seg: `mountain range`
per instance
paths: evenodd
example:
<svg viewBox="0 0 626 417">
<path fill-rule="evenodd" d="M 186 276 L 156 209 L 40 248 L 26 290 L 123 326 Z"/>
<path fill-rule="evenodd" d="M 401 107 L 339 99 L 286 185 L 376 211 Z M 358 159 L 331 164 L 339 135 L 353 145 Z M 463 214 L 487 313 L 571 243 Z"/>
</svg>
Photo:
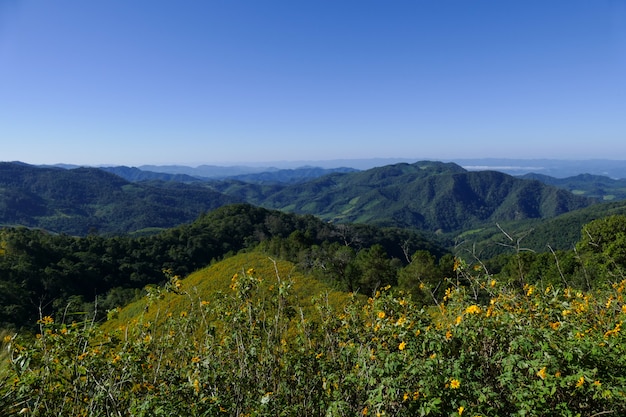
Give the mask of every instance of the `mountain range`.
<svg viewBox="0 0 626 417">
<path fill-rule="evenodd" d="M 338 223 L 365 223 L 380 226 L 409 228 L 452 236 L 472 230 L 490 227 L 499 222 L 525 221 L 531 219 L 549 219 L 598 204 L 600 199 L 569 191 L 566 186 L 582 188 L 585 183 L 615 185 L 615 180 L 586 175 L 568 182 L 543 176 L 520 178 L 496 171 L 470 171 L 454 163 L 422 161 L 413 163 L 398 163 L 361 171 L 348 168 L 328 169 L 307 167 L 254 174 L 243 174 L 220 180 L 193 177 L 182 173 L 155 173 L 127 167 L 103 168 L 78 168 L 40 167 L 19 163 L 0 163 L 0 224 L 7 226 L 18 225 L 41 228 L 54 232 L 81 235 L 95 232 L 108 234 L 145 233 L 193 221 L 202 213 L 230 204 L 244 202 L 267 208 L 302 214 L 311 214 L 327 221 Z"/>
</svg>

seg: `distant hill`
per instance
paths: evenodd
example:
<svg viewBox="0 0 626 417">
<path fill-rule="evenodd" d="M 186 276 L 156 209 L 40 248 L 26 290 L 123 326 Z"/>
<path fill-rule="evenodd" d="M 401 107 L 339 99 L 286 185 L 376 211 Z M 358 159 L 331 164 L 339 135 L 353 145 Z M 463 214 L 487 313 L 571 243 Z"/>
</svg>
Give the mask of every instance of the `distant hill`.
<svg viewBox="0 0 626 417">
<path fill-rule="evenodd" d="M 185 183 L 190 183 L 203 181 L 203 179 L 184 174 L 174 174 L 159 172 L 148 171 L 133 167 L 121 166 L 115 166 L 113 167 L 100 167 L 99 169 L 109 172 L 132 182 L 147 181 L 169 181 Z"/>
<path fill-rule="evenodd" d="M 36 167 L 19 163 L 0 163 L 0 225 L 11 226 L 19 225 L 46 229 L 53 232 L 82 235 L 92 232 L 111 233 L 133 232 L 148 228 L 166 228 L 194 220 L 202 213 L 227 204 L 238 202 L 236 198 L 224 195 L 205 186 L 158 182 L 150 183 L 131 183 L 118 176 L 96 168 L 81 168 L 69 169 Z"/>
<path fill-rule="evenodd" d="M 284 169 L 273 171 L 230 176 L 226 179 L 249 183 L 266 184 L 277 184 L 300 183 L 334 173 L 342 173 L 357 172 L 357 169 L 344 167 L 334 168 L 306 167 L 302 167 L 294 169 Z"/>
<path fill-rule="evenodd" d="M 533 179 L 538 180 L 546 184 L 555 186 L 569 191 L 577 195 L 582 195 L 606 201 L 621 200 L 626 199 L 626 179 L 613 179 L 606 176 L 587 174 L 580 174 L 575 176 L 563 178 L 557 178 L 541 174 L 530 173 L 519 177 L 525 179 Z"/>
<path fill-rule="evenodd" d="M 166 181 L 189 183 L 205 181 L 233 180 L 247 183 L 262 184 L 285 184 L 303 182 L 329 174 L 339 172 L 343 173 L 350 172 L 356 172 L 356 169 L 343 167 L 336 168 L 304 167 L 292 169 L 274 169 L 259 172 L 239 174 L 233 174 L 233 172 L 240 172 L 237 167 L 226 167 L 220 171 L 219 170 L 208 172 L 192 168 L 186 169 L 180 166 L 180 169 L 171 169 L 172 173 L 146 170 L 147 167 L 140 168 L 121 166 L 115 166 L 113 167 L 100 167 L 102 170 L 113 173 L 129 181 L 134 182 L 151 180 Z M 189 175 L 181 172 L 205 172 L 209 176 Z M 156 169 L 168 169 L 166 168 L 153 167 Z M 180 173 L 173 173 L 176 171 L 180 171 Z"/>
<path fill-rule="evenodd" d="M 428 232 L 457 233 L 504 221 L 550 218 L 597 203 L 597 201 L 535 180 L 521 179 L 497 171 L 469 171 L 453 163 L 423 161 L 411 164 L 402 163 L 369 169 L 364 171 L 336 172 L 305 180 L 306 175 L 318 175 L 325 171 L 315 170 L 304 171 L 286 170 L 281 181 L 295 181 L 289 184 L 270 177 L 251 178 L 248 182 L 233 179 L 186 183 L 177 182 L 171 178 L 182 179 L 175 174 L 167 181 L 160 180 L 133 182 L 98 168 L 65 169 L 49 167 L 42 168 L 18 163 L 0 163 L 0 224 L 38 227 L 56 232 L 83 235 L 93 231 L 104 233 L 122 233 L 164 228 L 193 221 L 199 214 L 227 204 L 242 202 L 273 209 L 302 214 L 311 214 L 336 223 L 358 223 L 424 230 Z M 126 175 L 144 175 L 132 168 L 118 170 Z"/>
<path fill-rule="evenodd" d="M 495 171 L 468 171 L 453 163 L 424 161 L 411 164 L 401 163 L 353 173 L 328 175 L 305 183 L 287 186 L 262 200 L 254 203 L 273 208 L 300 213 L 315 214 L 326 220 L 337 222 L 351 222 L 414 228 L 447 233 L 469 229 L 498 221 L 534 218 L 549 218 L 594 204 L 596 200 L 580 196 L 535 180 L 525 180 Z M 219 189 L 229 194 L 229 187 Z"/>
</svg>

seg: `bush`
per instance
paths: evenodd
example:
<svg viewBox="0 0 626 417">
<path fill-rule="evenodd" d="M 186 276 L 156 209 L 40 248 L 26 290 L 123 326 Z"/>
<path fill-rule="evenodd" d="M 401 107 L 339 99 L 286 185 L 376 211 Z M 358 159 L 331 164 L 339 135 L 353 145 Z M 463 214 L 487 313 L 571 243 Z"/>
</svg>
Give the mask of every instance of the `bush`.
<svg viewBox="0 0 626 417">
<path fill-rule="evenodd" d="M 368 299 L 353 294 L 347 303 L 338 306 L 327 294 L 316 295 L 314 311 L 305 309 L 293 292 L 292 280 L 260 274 L 252 268 L 232 275 L 231 288 L 207 300 L 172 276 L 168 287 L 150 291 L 142 314 L 113 330 L 106 331 L 90 322 L 64 324 L 46 316 L 39 320 L 40 331 L 35 339 L 6 335 L 4 340 L 10 357 L 5 382 L 0 391 L 0 401 L 9 401 L 7 415 L 128 416 L 186 415 L 191 416 L 344 416 L 367 415 L 408 416 L 422 415 L 443 416 L 531 416 L 624 415 L 626 411 L 626 342 L 621 327 L 626 317 L 623 293 L 626 280 L 596 292 L 576 292 L 566 288 L 525 286 L 522 291 L 501 284 L 480 269 L 458 260 L 455 264 L 456 277 L 448 281 L 440 304 L 426 308 L 414 303 L 408 295 L 385 287 Z M 183 310 L 165 303 L 173 293 L 188 307 Z"/>
</svg>

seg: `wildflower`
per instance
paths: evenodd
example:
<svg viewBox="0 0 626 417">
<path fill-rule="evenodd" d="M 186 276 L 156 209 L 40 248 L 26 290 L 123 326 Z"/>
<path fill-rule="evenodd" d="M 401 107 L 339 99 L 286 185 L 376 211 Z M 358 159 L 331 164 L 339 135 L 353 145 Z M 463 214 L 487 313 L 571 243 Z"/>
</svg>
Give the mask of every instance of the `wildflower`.
<svg viewBox="0 0 626 417">
<path fill-rule="evenodd" d="M 585 382 L 585 380 L 584 376 L 581 376 L 577 382 L 576 384 L 576 388 L 580 388 Z"/>
<path fill-rule="evenodd" d="M 452 332 L 449 330 L 448 329 L 445 336 L 446 338 L 446 340 L 450 340 L 452 337 Z"/>
<path fill-rule="evenodd" d="M 12 340 L 12 336 L 8 335 L 4 337 L 3 342 L 6 343 L 10 343 Z"/>
<path fill-rule="evenodd" d="M 201 303 L 202 306 L 206 306 L 210 304 L 210 301 L 204 300 L 202 300 Z"/>
<path fill-rule="evenodd" d="M 465 313 L 468 314 L 477 314 L 481 313 L 481 311 L 480 307 L 474 304 L 465 309 Z"/>
<path fill-rule="evenodd" d="M 458 408 L 458 412 L 459 416 L 463 414 L 464 410 L 464 408 L 465 407 L 461 406 Z"/>
<path fill-rule="evenodd" d="M 534 291 L 534 287 L 532 285 L 527 287 L 526 296 L 530 296 L 532 295 Z"/>
<path fill-rule="evenodd" d="M 187 317 L 188 313 L 186 311 L 182 311 L 180 314 L 180 317 L 183 318 Z"/>
<path fill-rule="evenodd" d="M 252 268 L 249 268 L 246 272 L 247 275 L 253 275 L 255 272 L 256 271 Z"/>
<path fill-rule="evenodd" d="M 605 331 L 604 338 L 608 338 L 610 336 L 617 336 L 621 329 L 621 322 L 616 324 L 615 328 L 606 332 Z"/>
<path fill-rule="evenodd" d="M 542 380 L 545 379 L 546 375 L 546 367 L 544 367 L 535 374 L 540 377 Z"/>
<path fill-rule="evenodd" d="M 453 271 L 455 271 L 459 270 L 462 264 L 461 265 L 461 260 L 455 257 L 453 267 Z"/>
<path fill-rule="evenodd" d="M 459 325 L 460 324 L 462 320 L 462 316 L 457 316 L 455 320 L 455 325 Z"/>
<path fill-rule="evenodd" d="M 490 285 L 492 288 L 496 286 L 496 282 L 497 283 L 495 279 L 492 279 L 490 283 Z"/>
<path fill-rule="evenodd" d="M 553 330 L 557 330 L 560 326 L 560 322 L 552 322 L 551 324 L 550 322 L 550 326 Z"/>
<path fill-rule="evenodd" d="M 368 415 L 368 409 L 369 408 L 365 407 L 364 408 L 362 411 L 362 415 Z"/>
<path fill-rule="evenodd" d="M 38 323 L 46 325 L 49 325 L 54 323 L 54 319 L 52 317 L 48 316 L 45 316 L 38 320 Z"/>
<path fill-rule="evenodd" d="M 599 380 L 595 380 L 593 383 L 593 385 L 599 387 L 601 386 L 601 382 Z"/>
<path fill-rule="evenodd" d="M 413 400 L 415 400 L 419 399 L 420 393 L 420 392 L 416 390 L 413 394 Z"/>
<path fill-rule="evenodd" d="M 450 389 L 458 389 L 460 386 L 460 381 L 456 379 L 452 379 L 450 382 Z"/>
<path fill-rule="evenodd" d="M 398 349 L 401 351 L 405 349 L 406 347 L 406 342 L 403 341 L 399 344 Z"/>
<path fill-rule="evenodd" d="M 197 356 L 195 356 L 191 358 L 191 362 L 194 363 L 198 363 L 200 362 L 200 358 Z"/>
<path fill-rule="evenodd" d="M 377 315 L 379 319 L 384 319 L 386 315 L 384 311 L 379 311 Z"/>
<path fill-rule="evenodd" d="M 405 392 L 403 396 L 403 402 L 409 401 L 407 400 L 410 398 L 410 394 Z"/>
</svg>

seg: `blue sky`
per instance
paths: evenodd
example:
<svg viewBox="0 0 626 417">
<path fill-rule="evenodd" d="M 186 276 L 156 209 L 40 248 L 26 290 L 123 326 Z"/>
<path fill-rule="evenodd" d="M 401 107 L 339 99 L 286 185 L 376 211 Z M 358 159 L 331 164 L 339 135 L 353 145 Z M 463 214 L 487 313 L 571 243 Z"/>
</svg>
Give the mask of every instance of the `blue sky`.
<svg viewBox="0 0 626 417">
<path fill-rule="evenodd" d="M 30 163 L 119 164 L 224 164 L 248 162 L 378 158 L 453 159 L 490 157 L 580 159 L 599 158 L 626 159 L 626 2 L 621 0 L 471 0 L 353 1 L 331 0 L 202 0 L 176 1 L 72 0 L 34 1 L 0 0 L 0 160 L 19 160 Z"/>
</svg>

